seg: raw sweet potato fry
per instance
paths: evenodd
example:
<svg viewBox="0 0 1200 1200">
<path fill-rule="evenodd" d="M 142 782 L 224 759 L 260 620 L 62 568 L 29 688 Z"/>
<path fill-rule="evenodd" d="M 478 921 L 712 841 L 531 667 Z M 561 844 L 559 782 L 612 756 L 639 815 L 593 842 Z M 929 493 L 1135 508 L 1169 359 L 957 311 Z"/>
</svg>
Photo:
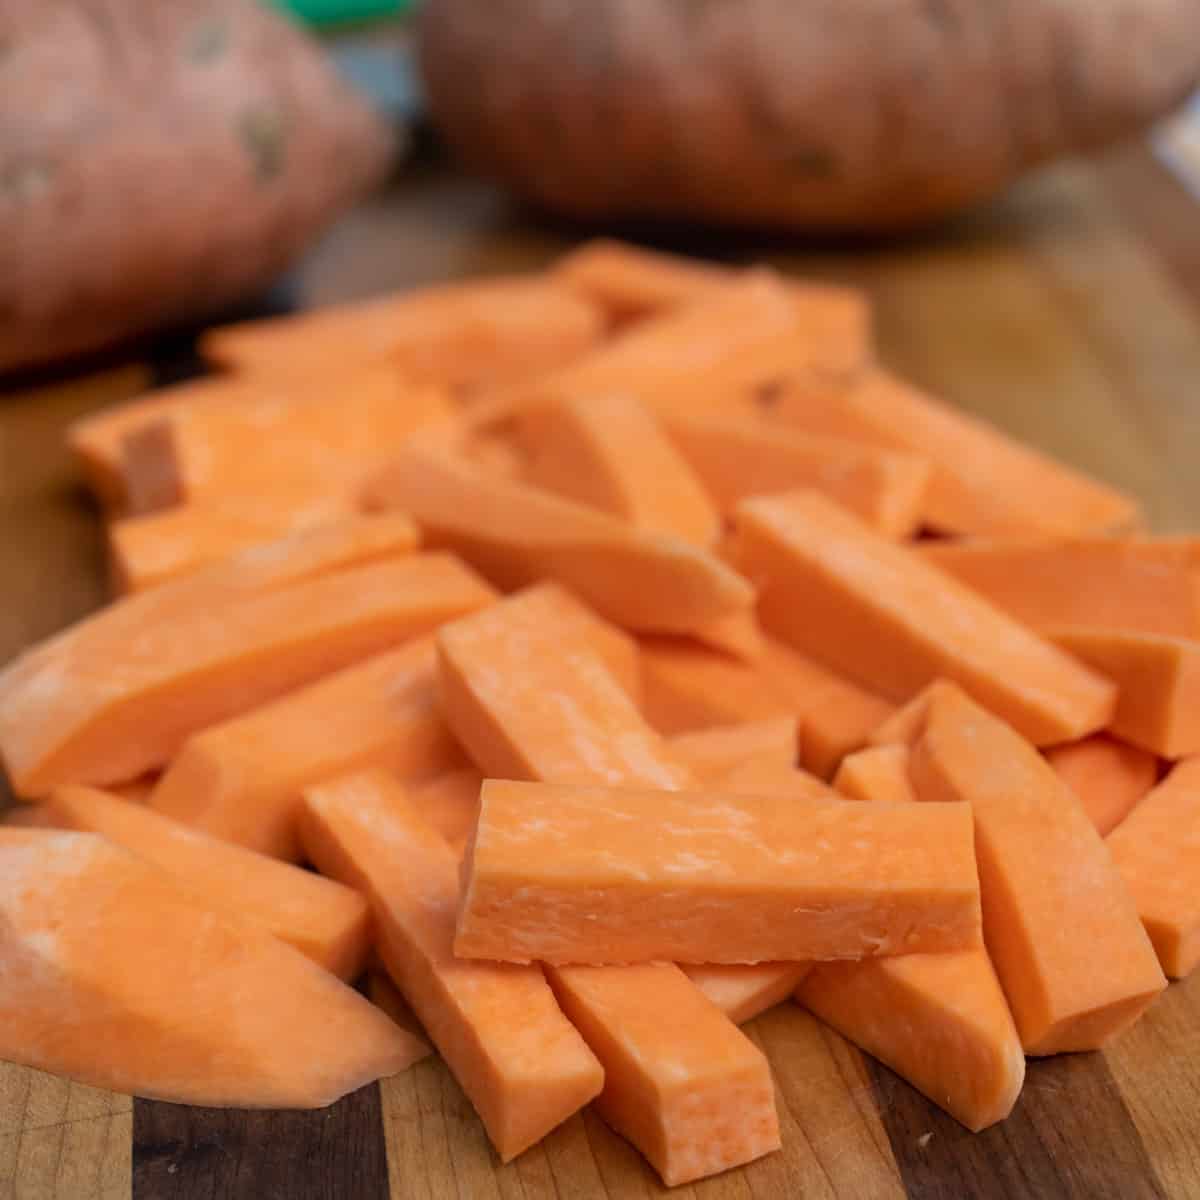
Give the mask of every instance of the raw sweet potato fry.
<svg viewBox="0 0 1200 1200">
<path fill-rule="evenodd" d="M 1186 561 L 1172 567 L 1141 552 L 1138 539 L 1106 539 L 970 540 L 959 543 L 930 542 L 918 548 L 923 557 L 959 580 L 1020 621 L 1036 629 L 1081 628 L 1118 629 L 1189 638 L 1200 636 L 1200 574 Z"/>
<path fill-rule="evenodd" d="M 1107 840 L 1114 861 L 1131 894 L 1166 975 L 1174 979 L 1186 977 L 1200 962 L 1200 899 L 1194 882 L 1200 862 L 1200 760 L 1188 759 L 1176 764 L 1165 780 L 1150 792 Z"/>
<path fill-rule="evenodd" d="M 1134 1022 L 1166 985 L 1153 949 L 1138 919 L 1136 907 L 1108 851 L 1082 807 L 1044 759 L 1010 727 L 954 687 L 933 696 L 913 745 L 910 772 L 919 800 L 967 802 L 973 808 L 986 945 L 1005 992 L 1027 1055 L 1096 1049 Z"/>
<path fill-rule="evenodd" d="M 92 788 L 68 787 L 55 790 L 40 806 L 47 826 L 100 835 L 159 867 L 200 903 L 260 925 L 342 979 L 353 982 L 361 972 L 366 960 L 370 932 L 367 904 L 358 893 L 335 882 L 206 835 L 148 809 Z"/>
<path fill-rule="evenodd" d="M 1051 748 L 1045 752 L 1049 763 L 1074 792 L 1101 836 L 1106 836 L 1121 823 L 1154 786 L 1158 775 L 1158 758 L 1150 752 L 1103 734 L 1097 734 L 1073 743 Z"/>
<path fill-rule="evenodd" d="M 581 395 L 531 410 L 520 423 L 528 463 L 523 476 L 528 482 L 620 518 L 641 529 L 676 536 L 706 548 L 717 540 L 722 528 L 721 517 L 695 472 L 647 409 L 627 393 Z"/>
<path fill-rule="evenodd" d="M 539 968 L 461 961 L 452 952 L 454 913 L 458 895 L 457 859 L 434 830 L 425 824 L 400 786 L 379 771 L 348 776 L 308 790 L 301 820 L 305 848 L 321 871 L 369 896 L 377 925 L 377 947 L 389 973 L 476 1108 L 502 1161 L 515 1157 L 597 1095 L 605 1078 L 599 1062 L 560 1010 Z"/>
<path fill-rule="evenodd" d="M 609 620 L 635 631 L 685 633 L 753 606 L 753 591 L 744 579 L 710 553 L 679 540 L 638 530 L 614 518 L 536 488 L 487 475 L 463 458 L 423 445 L 410 445 L 375 481 L 369 493 L 372 506 L 405 511 L 419 523 L 427 544 L 453 549 L 503 589 L 517 587 L 546 578 L 557 579 Z"/>
<path fill-rule="evenodd" d="M 301 851 L 296 823 L 303 788 L 341 774 L 373 767 L 384 768 L 407 780 L 427 779 L 465 765 L 465 759 L 441 715 L 436 702 L 436 655 L 431 639 L 423 638 L 345 668 L 240 716 L 198 731 L 184 743 L 148 799 L 153 809 L 208 834 L 287 861 L 298 861 Z"/>
<path fill-rule="evenodd" d="M 860 684 L 901 703 L 937 677 L 953 678 L 1038 744 L 1074 739 L 1106 726 L 1117 698 L 1112 684 L 1022 626 L 957 581 L 905 549 L 877 535 L 851 515 L 813 491 L 747 500 L 738 508 L 738 564 L 748 577 L 760 585 L 759 614 L 767 630 Z"/>
</svg>

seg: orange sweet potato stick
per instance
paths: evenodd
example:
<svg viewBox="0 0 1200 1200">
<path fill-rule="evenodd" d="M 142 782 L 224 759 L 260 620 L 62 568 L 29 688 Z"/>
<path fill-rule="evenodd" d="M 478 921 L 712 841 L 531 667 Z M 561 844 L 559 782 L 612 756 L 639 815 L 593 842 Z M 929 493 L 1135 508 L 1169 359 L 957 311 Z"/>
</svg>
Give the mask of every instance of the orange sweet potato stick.
<svg viewBox="0 0 1200 1200">
<path fill-rule="evenodd" d="M 722 777 L 742 763 L 750 760 L 775 764 L 785 769 L 797 766 L 798 750 L 798 733 L 796 719 L 789 717 L 778 717 L 762 721 L 715 727 L 677 735 L 669 739 L 669 750 L 674 758 L 688 767 L 697 778 L 708 781 Z"/>
<path fill-rule="evenodd" d="M 1200 575 L 1184 561 L 1172 568 L 1139 552 L 1138 542 L 1115 539 L 972 540 L 961 543 L 929 543 L 919 548 L 924 557 L 1024 623 L 1038 629 L 1077 628 L 1121 629 L 1180 637 L 1200 637 Z"/>
<path fill-rule="evenodd" d="M 801 388 L 784 392 L 771 410 L 779 421 L 808 432 L 843 437 L 919 454 L 933 461 L 935 470 L 925 504 L 925 522 L 941 533 L 1020 537 L 1028 534 L 1107 535 L 1136 529 L 1140 522 L 1139 506 L 1132 498 L 1014 440 L 988 424 L 938 402 L 883 371 L 870 371 L 851 386 L 828 390 Z"/>
<path fill-rule="evenodd" d="M 111 579 L 117 595 L 144 590 L 191 574 L 258 545 L 301 534 L 317 526 L 350 518 L 354 510 L 348 496 L 329 495 L 324 502 L 298 505 L 287 499 L 277 504 L 269 494 L 251 501 L 179 505 L 165 510 L 116 520 L 108 526 Z M 419 538 L 415 525 L 409 526 L 408 549 L 415 549 Z M 397 538 L 395 552 L 402 552 L 405 547 Z"/>
<path fill-rule="evenodd" d="M 755 1160 L 781 1147 L 769 1066 L 761 1051 L 673 964 L 650 964 L 636 967 L 547 967 L 547 974 L 561 1006 L 604 1063 L 606 1087 L 594 1103 L 604 1120 L 638 1147 L 670 1188 Z"/>
<path fill-rule="evenodd" d="M 749 577 L 760 583 L 759 614 L 767 630 L 864 686 L 898 702 L 904 700 L 941 675 L 957 681 L 1039 745 L 1080 737 L 1107 725 L 1116 699 L 1113 686 L 908 550 L 878 536 L 852 516 L 816 493 L 803 492 L 746 501 L 738 509 L 738 562 Z"/>
<path fill-rule="evenodd" d="M 261 926 L 340 978 L 351 981 L 360 974 L 366 961 L 369 939 L 369 911 L 365 900 L 356 892 L 333 881 L 213 838 L 147 809 L 91 788 L 69 787 L 56 790 L 41 806 L 47 825 L 101 835 L 166 871 L 180 888 L 208 907 Z"/>
<path fill-rule="evenodd" d="M 59 784 L 120 782 L 162 765 L 198 730 L 234 716 L 489 602 L 493 593 L 474 573 L 447 555 L 417 555 L 344 570 L 261 591 L 210 583 L 196 587 L 194 604 L 184 605 L 172 584 L 121 602 L 28 652 L 0 675 L 0 746 L 14 789 L 22 795 L 38 795 Z"/>
<path fill-rule="evenodd" d="M 548 622 L 530 623 L 513 596 L 496 607 L 509 622 L 460 621 L 442 631 L 445 715 L 482 770 L 517 778 L 578 780 L 583 782 L 678 789 L 689 785 L 691 774 L 674 761 L 578 630 L 574 635 Z M 773 1102 L 767 1097 L 721 1116 L 731 1134 L 719 1144 L 693 1144 L 692 1124 L 674 1107 L 675 1087 L 663 1088 L 663 1079 L 710 1090 L 733 1085 L 741 1070 L 729 1058 L 705 1059 L 704 1045 L 727 1042 L 728 1033 L 704 1032 L 714 1019 L 707 1016 L 698 1028 L 700 1066 L 690 1057 L 681 1060 L 671 1034 L 654 1035 L 655 1028 L 677 1028 L 680 1004 L 695 1012 L 698 994 L 680 1002 L 676 968 L 656 965 L 625 975 L 591 974 L 590 986 L 612 1014 L 588 1035 L 590 1044 L 615 1082 L 598 1101 L 601 1114 L 646 1154 L 665 1177 L 673 1171 L 663 1145 L 664 1130 L 679 1130 L 675 1143 L 678 1155 L 692 1155 L 711 1172 L 739 1163 L 750 1145 L 765 1154 L 759 1131 L 774 1124 Z M 635 1014 L 642 1036 L 627 1024 Z M 734 1057 L 745 1062 L 745 1047 Z"/>
<path fill-rule="evenodd" d="M 125 486 L 131 510 L 143 513 L 184 503 L 229 503 L 236 497 L 247 503 L 268 494 L 276 511 L 290 504 L 298 520 L 328 520 L 331 508 L 351 503 L 364 480 L 383 463 L 423 424 L 448 417 L 453 410 L 443 391 L 413 388 L 388 367 L 363 367 L 347 373 L 334 386 L 293 388 L 284 384 L 241 404 L 205 404 L 173 409 L 156 421 L 127 434 L 123 444 Z"/>
<path fill-rule="evenodd" d="M 844 754 L 859 747 L 892 710 L 890 705 L 781 643 L 769 639 L 764 653 L 752 663 L 735 661 L 683 640 L 654 638 L 642 640 L 643 706 L 650 722 L 661 732 L 671 735 L 719 726 L 761 721 L 788 715 L 799 718 L 802 764 L 823 777 L 829 777 Z"/>
<path fill-rule="evenodd" d="M 732 510 L 739 502 L 750 497 L 805 488 L 815 489 L 853 512 L 886 537 L 903 538 L 916 533 L 932 471 L 928 461 L 913 454 L 883 449 L 844 439 L 817 436 L 781 428 L 765 420 L 733 415 L 671 414 L 662 418 L 667 434 L 723 512 Z"/>
<path fill-rule="evenodd" d="M 429 780 L 408 784 L 408 792 L 414 806 L 429 825 L 441 835 L 458 857 L 462 856 L 474 830 L 479 811 L 479 796 L 484 777 L 474 766 L 465 766 Z"/>
<path fill-rule="evenodd" d="M 761 670 L 786 699 L 791 708 L 799 713 L 801 730 L 801 765 L 823 779 L 829 779 L 846 754 L 864 745 L 870 733 L 891 714 L 893 708 L 887 701 L 775 639 L 769 639 L 767 652 L 760 661 Z"/>
<path fill-rule="evenodd" d="M 745 662 L 755 663 L 767 652 L 768 643 L 754 612 L 751 608 L 703 625 L 691 631 L 691 638 L 703 645 Z"/>
<path fill-rule="evenodd" d="M 86 415 L 68 426 L 67 443 L 89 488 L 105 507 L 119 512 L 127 503 L 123 450 L 126 437 L 159 421 L 170 412 L 191 406 L 209 404 L 235 405 L 250 402 L 264 390 L 261 382 L 240 377 L 217 376 L 202 378 L 148 392 L 126 403 Z"/>
<path fill-rule="evenodd" d="M 700 990 L 738 1024 L 751 1020 L 791 995 L 810 967 L 809 963 L 782 962 L 732 966 L 685 964 L 681 967 Z M 780 764 L 775 756 L 752 758 L 738 765 L 715 781 L 722 791 L 748 795 L 793 797 L 831 801 L 837 798 L 819 780 L 803 771 Z"/>
<path fill-rule="evenodd" d="M 454 950 L 463 957 L 560 963 L 614 964 L 663 960 L 729 964 L 961 950 L 981 941 L 971 813 L 964 806 L 858 805 L 697 791 L 660 792 L 489 780 L 482 786 L 480 815 L 468 857 Z"/>
<path fill-rule="evenodd" d="M 1186 977 L 1200 962 L 1200 902 L 1194 882 L 1200 862 L 1200 760 L 1190 759 L 1177 763 L 1165 780 L 1156 787 L 1106 840 L 1114 861 L 1128 888 L 1166 976 L 1177 979 Z"/>
<path fill-rule="evenodd" d="M 580 641 L 588 646 L 601 660 L 630 698 L 637 702 L 641 691 L 641 668 L 637 641 L 624 630 L 604 619 L 566 588 L 551 580 L 523 589 L 520 609 L 526 621 L 559 629 L 568 642 Z"/>
<path fill-rule="evenodd" d="M 573 363 L 530 384 L 523 396 L 525 402 L 536 404 L 593 396 L 628 394 L 654 409 L 665 401 L 677 406 L 679 390 L 722 364 L 729 356 L 782 339 L 801 337 L 803 310 L 794 290 L 773 272 L 761 269 L 741 275 L 693 302 L 660 314 L 596 348 Z"/>
<path fill-rule="evenodd" d="M 517 382 L 570 362 L 598 341 L 605 329 L 600 310 L 574 290 L 543 276 L 512 276 L 450 284 L 268 320 L 262 320 L 211 330 L 201 340 L 201 351 L 209 361 L 223 367 L 263 374 L 303 375 L 328 367 L 328 363 L 392 362 L 415 382 L 470 391 Z"/>
<path fill-rule="evenodd" d="M 898 744 L 871 747 L 849 755 L 842 761 L 834 780 L 834 788 L 848 799 L 860 801 L 884 801 L 892 803 L 911 803 L 917 799 L 909 777 L 909 748 Z"/>
<path fill-rule="evenodd" d="M 877 726 L 868 739 L 869 747 L 903 746 L 910 749 L 925 727 L 931 706 L 942 701 L 942 697 L 949 697 L 951 702 L 955 702 L 959 691 L 958 685 L 945 679 L 937 679 L 924 688 Z"/>
<path fill-rule="evenodd" d="M 498 602 L 491 613 L 480 612 L 446 625 L 438 633 L 440 698 L 445 717 L 455 735 L 486 776 L 504 779 L 636 780 L 657 787 L 684 787 L 692 780 L 689 772 L 673 758 L 663 740 L 644 722 L 630 698 L 578 625 L 552 619 L 537 589 L 531 589 Z"/>
<path fill-rule="evenodd" d="M 849 298 L 835 293 L 821 304 L 817 295 L 809 298 L 815 302 L 804 306 L 798 327 L 732 347 L 719 359 L 689 377 L 662 381 L 648 398 L 660 415 L 724 416 L 756 419 L 773 418 L 791 393 L 824 395 L 837 394 L 854 385 L 872 368 L 869 310 L 851 293 Z M 834 430 L 827 434 L 818 427 L 814 435 L 838 437 L 865 446 L 874 444 L 850 433 L 844 436 Z M 903 447 L 875 446 L 903 453 Z"/>
<path fill-rule="evenodd" d="M 351 666 L 235 718 L 203 729 L 186 741 L 148 800 L 154 810 L 211 835 L 286 861 L 299 861 L 301 852 L 296 824 L 303 787 L 355 770 L 378 766 L 406 779 L 426 779 L 464 764 L 464 758 L 437 707 L 434 645 L 426 637 Z"/>
<path fill-rule="evenodd" d="M 1136 1020 L 1166 984 L 1132 900 L 1109 853 L 1083 809 L 1050 766 L 1018 733 L 957 690 L 941 692 L 928 706 L 924 726 L 913 746 L 909 773 L 920 801 L 965 801 L 973 807 L 986 944 L 1008 1000 L 1027 1055 L 1097 1049 Z"/>
<path fill-rule="evenodd" d="M 803 769 L 782 767 L 775 761 L 753 759 L 739 765 L 720 778 L 717 783 L 722 791 L 740 795 L 790 797 L 806 800 L 822 800 L 828 803 L 837 801 L 843 798 L 821 780 Z"/>
<path fill-rule="evenodd" d="M 681 968 L 695 986 L 735 1024 L 744 1024 L 786 1000 L 792 994 L 811 968 L 809 963 L 764 963 L 751 966 L 681 964 Z"/>
<path fill-rule="evenodd" d="M 1022 1087 L 1025 1073 L 1024 1052 L 996 974 L 985 948 L 955 953 L 878 958 L 857 963 L 818 963 L 797 990 L 796 999 L 858 1046 L 878 1058 L 975 1132 L 1008 1116 Z M 897 768 L 909 802 L 916 799 L 907 778 L 909 748 L 901 744 L 860 751 L 845 760 L 837 780 L 849 798 L 872 803 L 893 803 L 897 792 Z M 886 764 L 880 769 L 860 769 L 863 763 Z"/>
<path fill-rule="evenodd" d="M 1122 739 L 1170 760 L 1200 752 L 1200 641 L 1117 630 L 1072 630 L 1057 631 L 1048 635 L 1057 645 L 1118 685 L 1118 701 L 1109 728 Z"/>
<path fill-rule="evenodd" d="M 852 963 L 818 963 L 796 990 L 797 999 L 828 1025 L 891 1068 L 975 1133 L 1008 1117 L 1019 1095 L 1025 1078 L 1025 1054 L 986 950 L 972 950 L 946 954 L 922 954 Z"/>
<path fill-rule="evenodd" d="M 420 1023 L 404 998 L 383 969 L 373 969 L 368 972 L 366 993 L 371 1003 L 381 1010 L 397 1025 L 411 1034 L 425 1046 L 425 1053 L 422 1057 L 428 1057 L 433 1051 L 425 1041 Z"/>
<path fill-rule="evenodd" d="M 302 822 L 305 847 L 320 870 L 368 895 L 376 918 L 378 950 L 391 976 L 476 1109 L 502 1161 L 510 1161 L 598 1094 L 605 1076 L 598 1062 L 558 1007 L 539 968 L 463 961 L 452 954 L 454 915 L 458 894 L 457 859 L 436 833 L 425 824 L 397 783 L 380 771 L 319 785 L 307 792 Z"/>
<path fill-rule="evenodd" d="M 722 529 L 721 517 L 697 475 L 648 410 L 627 393 L 584 395 L 533 409 L 519 425 L 528 461 L 524 478 L 530 483 L 620 518 L 641 529 L 676 536 L 704 547 L 715 543 Z"/>
<path fill-rule="evenodd" d="M 0 952 L 5 960 L 9 1010 L 0 1030 L 0 1056 L 119 1093 L 201 1105 L 263 1108 L 320 1107 L 378 1078 L 402 1071 L 421 1056 L 421 1045 L 344 983 L 256 925 L 218 913 L 177 888 L 166 872 L 99 836 L 74 832 L 0 829 Z"/>
<path fill-rule="evenodd" d="M 615 325 L 640 320 L 705 297 L 728 283 L 734 274 L 731 269 L 717 264 L 655 251 L 608 239 L 598 239 L 588 242 L 560 258 L 552 269 L 551 274 L 603 309 Z"/>
<path fill-rule="evenodd" d="M 766 678 L 759 663 L 745 663 L 688 639 L 651 637 L 639 640 L 642 671 L 642 708 L 649 722 L 661 733 L 672 736 L 711 728 L 763 722 L 795 714 L 791 705 Z"/>
<path fill-rule="evenodd" d="M 1101 836 L 1106 836 L 1121 823 L 1154 786 L 1158 772 L 1158 759 L 1149 752 L 1102 734 L 1046 750 L 1046 759 L 1073 791 Z"/>
<path fill-rule="evenodd" d="M 25 652 L 4 676 L 12 686 L 28 678 L 64 644 L 92 634 L 83 631 L 113 624 L 116 612 L 127 629 L 136 630 L 177 619 L 179 614 L 235 603 L 252 594 L 280 590 L 355 567 L 384 562 L 408 554 L 417 534 L 412 521 L 403 514 L 355 515 L 294 536 L 256 546 L 200 570 L 187 579 L 166 584 L 143 595 L 124 597 L 119 604 L 102 609 Z"/>
<path fill-rule="evenodd" d="M 418 521 L 429 544 L 454 549 L 501 587 L 513 588 L 548 577 L 562 582 L 604 617 L 632 630 L 683 633 L 752 606 L 753 593 L 747 582 L 712 555 L 679 540 L 634 529 L 616 519 L 532 487 L 485 475 L 460 458 L 422 446 L 409 446 L 376 481 L 370 496 L 374 505 L 406 511 Z"/>
</svg>

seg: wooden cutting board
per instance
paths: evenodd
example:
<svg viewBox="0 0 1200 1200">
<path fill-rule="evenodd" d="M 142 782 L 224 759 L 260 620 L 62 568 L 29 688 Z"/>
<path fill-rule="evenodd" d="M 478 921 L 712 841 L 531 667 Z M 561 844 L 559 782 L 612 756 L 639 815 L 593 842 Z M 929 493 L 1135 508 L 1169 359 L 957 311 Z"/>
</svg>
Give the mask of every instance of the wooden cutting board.
<svg viewBox="0 0 1200 1200">
<path fill-rule="evenodd" d="M 877 301 L 883 358 L 918 381 L 1037 445 L 1141 495 L 1156 529 L 1200 528 L 1200 211 L 1143 149 L 1135 147 L 1093 168 L 1069 167 L 1041 177 L 986 214 L 941 235 L 891 245 L 808 248 L 792 244 L 700 240 L 680 248 L 741 260 L 767 259 L 787 269 L 865 285 Z M 677 1192 L 680 1197 L 855 1200 L 1085 1197 L 1089 1200 L 1200 1196 L 1200 982 L 1199 978 L 1173 987 L 1140 1024 L 1106 1052 L 1031 1063 L 1024 1094 L 1009 1122 L 979 1135 L 969 1134 L 896 1077 L 868 1060 L 795 1006 L 785 1005 L 748 1026 L 774 1067 L 785 1148 L 749 1167 Z M 0 1066 L 0 1200 L 118 1200 L 371 1200 L 456 1197 L 600 1199 L 651 1196 L 664 1191 L 636 1153 L 587 1111 L 512 1164 L 499 1167 L 463 1094 L 433 1059 L 319 1113 L 252 1113 L 200 1110 L 116 1097 L 13 1066 Z M 0 611 L 0 661 L 97 605 L 104 597 L 101 531 L 72 480 L 60 435 L 78 413 L 130 394 L 176 366 L 159 353 L 152 362 L 0 395 L 0 564 L 6 592 Z M 463 275 L 535 267 L 567 245 L 568 236 L 537 226 L 488 189 L 431 167 L 338 228 L 300 273 L 301 300 L 312 303 Z"/>
</svg>

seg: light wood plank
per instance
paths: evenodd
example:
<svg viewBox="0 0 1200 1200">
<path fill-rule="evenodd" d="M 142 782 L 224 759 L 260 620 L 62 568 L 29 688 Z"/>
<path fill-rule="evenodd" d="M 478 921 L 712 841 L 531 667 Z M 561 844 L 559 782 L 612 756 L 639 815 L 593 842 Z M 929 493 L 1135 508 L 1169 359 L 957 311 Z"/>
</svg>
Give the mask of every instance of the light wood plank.
<svg viewBox="0 0 1200 1200">
<path fill-rule="evenodd" d="M 1200 1194 L 1200 1140 L 1197 1136 L 1197 1099 L 1200 1095 L 1200 973 L 1172 986 L 1140 1021 L 1103 1053 L 1167 1195 L 1178 1200 L 1192 1200 Z"/>
<path fill-rule="evenodd" d="M 131 1192 L 132 1099 L 11 1064 L 0 1064 L 0 1199 L 5 1200 L 128 1200 Z"/>
</svg>

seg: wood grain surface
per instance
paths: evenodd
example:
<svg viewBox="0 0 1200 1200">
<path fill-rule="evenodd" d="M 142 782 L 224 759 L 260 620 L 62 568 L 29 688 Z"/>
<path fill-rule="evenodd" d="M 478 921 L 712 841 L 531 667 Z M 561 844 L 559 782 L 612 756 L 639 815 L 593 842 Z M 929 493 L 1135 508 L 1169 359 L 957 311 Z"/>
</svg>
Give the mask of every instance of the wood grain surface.
<svg viewBox="0 0 1200 1200">
<path fill-rule="evenodd" d="M 1157 530 L 1200 529 L 1200 211 L 1141 145 L 1091 165 L 1068 165 L 1033 179 L 999 204 L 945 231 L 897 243 L 829 246 L 696 236 L 664 244 L 733 261 L 768 260 L 785 270 L 861 284 L 876 300 L 882 357 L 912 378 L 1022 438 L 1140 495 Z M 747 1027 L 775 1069 L 784 1149 L 746 1168 L 675 1192 L 680 1197 L 855 1200 L 1079 1197 L 1094 1200 L 1200 1196 L 1200 979 L 1173 986 L 1142 1022 L 1106 1052 L 1031 1063 L 1025 1091 L 1009 1122 L 972 1136 L 905 1084 L 794 1006 L 784 1005 Z M 319 1113 L 246 1113 L 191 1109 L 113 1096 L 15 1066 L 0 1066 L 0 1200 L 116 1200 L 383 1200 L 493 1197 L 505 1200 L 622 1200 L 665 1192 L 634 1150 L 585 1111 L 510 1165 L 499 1166 L 461 1090 L 436 1058 Z M 71 473 L 60 439 L 70 418 L 190 368 L 185 344 L 176 340 L 129 364 L 0 392 L 0 566 L 6 587 L 0 618 L 0 660 L 96 606 L 105 594 L 100 529 Z M 295 302 L 305 305 L 467 275 L 536 267 L 573 242 L 574 231 L 545 225 L 486 187 L 427 165 L 334 230 L 295 279 Z"/>
</svg>

